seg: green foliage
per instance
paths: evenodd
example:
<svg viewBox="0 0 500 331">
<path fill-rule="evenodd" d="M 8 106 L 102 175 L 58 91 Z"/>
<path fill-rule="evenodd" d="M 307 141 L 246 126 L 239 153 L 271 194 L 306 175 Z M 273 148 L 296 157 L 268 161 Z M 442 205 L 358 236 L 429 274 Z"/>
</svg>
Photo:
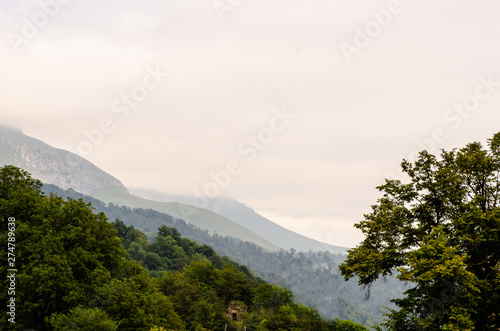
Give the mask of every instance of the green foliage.
<svg viewBox="0 0 500 331">
<path fill-rule="evenodd" d="M 338 331 L 368 331 L 368 329 L 363 326 L 364 325 L 354 323 L 353 321 L 345 320 L 343 321 L 339 321 L 335 322 L 333 330 Z"/>
<path fill-rule="evenodd" d="M 417 285 L 404 292 L 406 297 L 393 300 L 399 310 L 391 309 L 386 313 L 387 320 L 383 325 L 392 330 L 442 329 L 447 330 L 497 330 L 500 326 L 498 319 L 498 310 L 500 306 L 499 277 L 500 245 L 500 132 L 488 141 L 489 150 L 483 148 L 480 143 L 472 143 L 459 150 L 443 151 L 439 159 L 425 151 L 421 152 L 417 161 L 412 164 L 406 161 L 402 163 L 403 171 L 410 177 L 411 182 L 404 184 L 396 180 L 388 180 L 378 188 L 384 195 L 356 227 L 362 230 L 366 237 L 359 246 L 349 251 L 349 256 L 339 268 L 346 279 L 357 276 L 360 284 L 369 287 L 378 277 L 392 274 L 396 269 L 399 273 L 397 279 Z"/>
<path fill-rule="evenodd" d="M 117 323 L 111 319 L 104 311 L 96 308 L 87 308 L 77 307 L 70 310 L 68 314 L 54 314 L 50 319 L 50 323 L 54 329 L 66 331 L 73 330 L 84 330 L 107 331 L 116 331 L 118 327 Z"/>
<path fill-rule="evenodd" d="M 269 309 L 261 310 L 257 313 L 250 314 L 246 317 L 249 324 L 257 330 L 312 330 L 317 331 L 328 330 L 327 323 L 323 322 L 317 311 L 309 307 L 299 304 L 290 303 L 279 306 L 277 310 Z"/>
<path fill-rule="evenodd" d="M 20 323 L 33 328 L 43 328 L 46 324 L 45 318 L 57 312 L 64 312 L 85 302 L 95 294 L 100 287 L 111 279 L 110 271 L 118 266 L 123 254 L 123 249 L 112 225 L 107 222 L 104 214 L 95 215 L 84 202 L 70 199 L 66 201 L 56 196 L 44 197 L 39 190 L 39 182 L 32 180 L 28 174 L 14 167 L 5 167 L 0 169 L 0 208 L 2 215 L 16 218 L 15 248 L 17 272 L 16 283 L 17 316 Z M 1 244 L 2 248 L 7 247 L 7 234 L 2 231 Z M 2 254 L 1 258 L 3 265 L 7 265 L 6 254 Z M 6 291 L 1 291 L 0 298 L 5 303 Z M 3 288 L 7 288 L 7 279 L 3 278 L 2 283 Z M 6 219 L 2 218 L 2 229 L 6 229 Z"/>
<path fill-rule="evenodd" d="M 192 329 L 197 330 L 213 330 L 222 329 L 228 321 L 219 308 L 217 303 L 212 303 L 202 300 L 195 303 L 191 310 L 193 312 L 192 321 Z"/>
<path fill-rule="evenodd" d="M 224 312 L 230 300 L 234 300 L 241 299 L 240 287 L 248 287 L 248 296 L 243 299 L 252 301 L 253 293 L 251 292 L 252 284 L 257 282 L 257 280 L 248 280 L 237 273 L 234 275 L 235 270 L 230 267 L 219 270 L 209 261 L 204 261 L 194 261 L 189 265 L 184 267 L 182 271 L 177 273 L 167 272 L 162 277 L 157 280 L 158 287 L 162 293 L 170 297 L 178 314 L 185 320 L 189 330 L 204 329 L 211 330 L 224 328 L 224 324 L 229 324 L 229 319 L 224 316 Z M 228 275 L 234 276 L 234 279 L 227 281 Z"/>
<path fill-rule="evenodd" d="M 255 300 L 255 305 L 259 308 L 263 308 L 272 310 L 273 312 L 277 312 L 282 305 L 289 304 L 293 302 L 293 294 L 288 289 L 266 283 L 261 285 L 256 289 Z"/>
<path fill-rule="evenodd" d="M 120 330 L 148 330 L 154 326 L 157 325 L 171 329 L 179 330 L 183 329 L 183 324 L 179 317 L 175 314 L 172 303 L 167 297 L 156 291 L 151 281 L 126 278 L 123 280 L 113 279 L 111 283 L 102 288 L 92 302 L 92 304 L 97 306 L 107 312 L 114 320 L 119 321 L 119 326 Z"/>
<path fill-rule="evenodd" d="M 60 329 L 75 329 L 77 325 L 92 324 L 86 330 L 108 329 L 133 330 L 147 330 L 155 324 L 182 331 L 183 325 L 168 298 L 156 291 L 153 282 L 145 270 L 133 262 L 124 260 L 125 251 L 113 225 L 108 223 L 104 213 L 94 214 L 89 205 L 81 200 L 63 199 L 54 195 L 44 196 L 40 190 L 40 182 L 32 179 L 28 173 L 11 166 L 0 168 L 0 205 L 2 232 L 0 239 L 2 249 L 7 246 L 7 217 L 15 217 L 16 294 L 16 327 L 44 330 L 53 328 Z M 5 330 L 14 325 L 6 325 L 6 319 L 2 319 L 0 329 Z M 7 291 L 0 291 L 0 300 L 6 302 Z M 6 254 L 1 254 L 2 265 L 7 265 Z M 2 278 L 2 288 L 7 288 L 8 278 Z"/>
<path fill-rule="evenodd" d="M 168 330 L 162 327 L 155 326 L 148 331 L 168 331 Z"/>
<path fill-rule="evenodd" d="M 205 258 L 215 264 L 218 268 L 222 268 L 224 261 L 215 253 L 213 249 L 205 245 L 199 245 L 192 241 L 182 237 L 179 231 L 175 228 L 163 225 L 159 227 L 154 242 L 149 244 L 147 237 L 140 231 L 132 226 L 126 226 L 122 221 L 118 219 L 113 223 L 118 232 L 118 236 L 123 239 L 123 244 L 130 258 L 146 268 L 154 275 L 160 276 L 166 271 L 178 271 L 193 261 Z"/>
<path fill-rule="evenodd" d="M 218 273 L 219 280 L 217 286 L 217 291 L 219 295 L 227 306 L 233 300 L 241 301 L 247 305 L 250 305 L 254 299 L 254 287 L 261 281 L 257 279 L 249 279 L 245 274 L 231 266 L 227 266 Z"/>
</svg>

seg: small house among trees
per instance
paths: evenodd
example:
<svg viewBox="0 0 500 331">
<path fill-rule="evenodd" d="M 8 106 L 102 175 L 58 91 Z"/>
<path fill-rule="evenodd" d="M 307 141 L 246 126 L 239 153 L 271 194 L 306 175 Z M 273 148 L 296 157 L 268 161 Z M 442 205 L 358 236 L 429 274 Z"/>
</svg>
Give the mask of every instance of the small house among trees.
<svg viewBox="0 0 500 331">
<path fill-rule="evenodd" d="M 231 301 L 227 308 L 227 312 L 226 316 L 228 316 L 231 320 L 239 322 L 243 321 L 242 320 L 243 315 L 247 312 L 247 309 L 244 304 L 239 302 Z"/>
</svg>

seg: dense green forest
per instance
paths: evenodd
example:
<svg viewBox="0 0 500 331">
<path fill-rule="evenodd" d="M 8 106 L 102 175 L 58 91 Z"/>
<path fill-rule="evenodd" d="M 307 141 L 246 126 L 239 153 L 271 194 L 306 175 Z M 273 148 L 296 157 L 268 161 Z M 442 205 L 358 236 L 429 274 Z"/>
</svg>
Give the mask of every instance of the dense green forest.
<svg viewBox="0 0 500 331">
<path fill-rule="evenodd" d="M 176 228 L 183 236 L 212 247 L 218 254 L 229 256 L 234 260 L 249 267 L 255 274 L 268 282 L 289 288 L 294 292 L 295 301 L 308 305 L 314 306 L 324 318 L 333 319 L 351 320 L 369 326 L 376 325 L 381 321 L 383 305 L 393 308 L 396 306 L 389 301 L 394 298 L 401 298 L 402 293 L 410 287 L 399 281 L 394 277 L 387 277 L 374 283 L 370 289 L 370 299 L 366 300 L 364 287 L 358 285 L 354 279 L 346 282 L 341 276 L 338 267 L 345 259 L 345 255 L 326 252 L 297 252 L 293 250 L 281 250 L 277 252 L 268 252 L 254 244 L 229 237 L 225 237 L 210 233 L 178 219 L 174 219 L 169 215 L 149 209 L 136 209 L 104 203 L 91 197 L 83 195 L 72 190 L 63 190 L 53 185 L 44 185 L 43 190 L 60 196 L 81 199 L 91 203 L 97 212 L 103 212 L 112 220 L 120 220 L 127 225 L 143 231 L 150 241 L 154 240 L 157 232 L 152 230 L 162 226 Z"/>
<path fill-rule="evenodd" d="M 242 330 L 244 326 L 248 330 L 366 330 L 363 326 L 350 321 L 324 321 L 316 309 L 293 302 L 293 293 L 285 287 L 270 284 L 253 275 L 248 268 L 219 255 L 210 247 L 182 237 L 176 227 L 159 226 L 155 239 L 151 240 L 139 230 L 120 221 L 109 223 L 104 213 L 94 213 L 89 203 L 71 198 L 65 199 L 56 195 L 44 195 L 41 191 L 42 184 L 24 171 L 12 166 L 0 167 L 0 198 L 2 265 L 9 266 L 8 277 L 3 278 L 0 298 L 7 310 L 0 322 L 1 330 L 20 330 L 24 329 L 51 330 Z"/>
</svg>

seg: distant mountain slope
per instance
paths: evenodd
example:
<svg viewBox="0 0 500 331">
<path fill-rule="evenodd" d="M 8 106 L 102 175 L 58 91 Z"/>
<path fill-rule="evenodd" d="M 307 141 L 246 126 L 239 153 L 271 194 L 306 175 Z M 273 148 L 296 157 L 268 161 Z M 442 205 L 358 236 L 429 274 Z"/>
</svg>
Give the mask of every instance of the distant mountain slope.
<svg viewBox="0 0 500 331">
<path fill-rule="evenodd" d="M 346 253 L 347 248 L 339 246 L 327 244 L 304 236 L 283 227 L 275 223 L 264 217 L 245 205 L 233 199 L 228 199 L 216 205 L 213 211 L 232 220 L 256 233 L 258 233 L 264 238 L 276 245 L 283 248 L 288 249 L 293 248 L 299 251 L 329 251 L 333 253 Z"/>
<path fill-rule="evenodd" d="M 154 201 L 150 201 L 131 195 L 121 182 L 84 159 L 70 152 L 54 148 L 46 143 L 23 134 L 21 130 L 0 125 L 0 166 L 11 164 L 26 170 L 36 178 L 47 184 L 53 184 L 63 189 L 70 188 L 80 193 L 92 196 L 104 202 L 135 208 L 148 208 L 171 215 L 172 217 L 181 219 L 211 233 L 215 232 L 222 236 L 228 236 L 250 242 L 272 252 L 280 248 L 242 226 L 226 218 L 208 210 L 178 203 L 162 203 Z"/>
<path fill-rule="evenodd" d="M 35 177 L 46 183 L 50 183 L 65 189 L 70 188 L 82 193 L 91 195 L 94 191 L 112 187 L 122 192 L 128 192 L 124 185 L 118 180 L 81 157 L 65 150 L 57 149 L 41 141 L 25 135 L 21 130 L 0 125 L 0 166 L 11 164 L 27 170 Z"/>
<path fill-rule="evenodd" d="M 228 236 L 246 241 L 251 242 L 270 251 L 274 251 L 280 248 L 253 232 L 229 219 L 224 217 L 209 210 L 185 204 L 174 202 L 161 202 L 143 199 L 126 192 L 113 188 L 107 188 L 102 190 L 97 191 L 92 194 L 93 197 L 106 203 L 111 203 L 132 208 L 139 208 L 150 209 L 170 215 L 174 218 L 181 219 L 202 229 L 208 230 L 212 235 L 214 231 L 221 236 Z"/>
<path fill-rule="evenodd" d="M 265 239 L 277 246 L 286 249 L 294 248 L 299 251 L 328 251 L 332 253 L 346 253 L 347 248 L 339 246 L 327 244 L 304 236 L 287 229 L 277 224 L 257 213 L 252 209 L 241 203 L 233 199 L 221 198 L 208 199 L 208 205 L 204 205 L 203 207 L 225 217 L 258 234 Z M 167 202 L 175 202 L 197 204 L 197 200 L 190 197 L 171 195 L 143 190 L 135 189 L 130 189 L 133 194 L 152 200 Z"/>
<path fill-rule="evenodd" d="M 244 205 L 234 200 L 228 199 L 211 199 L 209 210 L 191 205 L 196 202 L 192 199 L 179 197 L 168 200 L 173 196 L 164 195 L 164 202 L 148 200 L 132 195 L 120 181 L 79 156 L 67 151 L 54 148 L 43 142 L 26 135 L 20 130 L 0 125 L 0 166 L 11 164 L 22 168 L 28 171 L 35 177 L 48 184 L 53 184 L 63 189 L 70 188 L 78 192 L 92 196 L 107 203 L 112 203 L 133 208 L 148 208 L 168 214 L 175 218 L 181 219 L 211 233 L 215 232 L 222 236 L 228 236 L 250 242 L 270 251 L 293 248 L 300 251 L 329 251 L 333 253 L 345 253 L 347 248 L 325 244 L 298 234 L 284 228 L 263 217 Z"/>
</svg>

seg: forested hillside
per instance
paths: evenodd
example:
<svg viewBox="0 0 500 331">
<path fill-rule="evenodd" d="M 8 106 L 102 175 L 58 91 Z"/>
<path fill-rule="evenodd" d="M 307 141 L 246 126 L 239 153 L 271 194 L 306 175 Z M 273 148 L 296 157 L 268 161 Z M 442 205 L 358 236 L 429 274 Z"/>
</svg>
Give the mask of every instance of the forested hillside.
<svg viewBox="0 0 500 331">
<path fill-rule="evenodd" d="M 364 288 L 357 285 L 355 280 L 344 282 L 337 267 L 345 259 L 345 255 L 322 252 L 296 252 L 292 250 L 283 250 L 276 252 L 268 252 L 254 244 L 228 237 L 224 237 L 201 230 L 190 224 L 186 224 L 183 220 L 174 219 L 170 216 L 150 209 L 133 209 L 111 204 L 107 205 L 91 197 L 80 194 L 72 190 L 62 190 L 53 185 L 44 185 L 43 190 L 65 197 L 69 196 L 76 199 L 82 198 L 86 201 L 91 202 L 96 211 L 102 211 L 112 220 L 118 219 L 128 226 L 132 226 L 145 232 L 150 241 L 155 238 L 157 228 L 164 225 L 168 227 L 175 228 L 184 236 L 211 247 L 220 255 L 226 255 L 247 266 L 257 275 L 266 281 L 288 287 L 294 292 L 296 302 L 314 306 L 324 318 L 332 318 L 349 319 L 368 326 L 374 325 L 380 322 L 382 306 L 394 307 L 389 299 L 401 297 L 403 292 L 409 288 L 391 276 L 376 282 L 372 285 L 370 299 L 366 301 Z"/>
<path fill-rule="evenodd" d="M 55 195 L 45 196 L 40 189 L 42 184 L 23 170 L 10 166 L 0 168 L 0 199 L 2 263 L 10 266 L 9 277 L 2 279 L 2 288 L 10 290 L 0 291 L 0 301 L 9 302 L 7 318 L 0 319 L 1 330 L 19 330 L 23 329 L 52 330 L 240 330 L 245 326 L 250 330 L 361 330 L 365 328 L 350 321 L 324 321 L 315 309 L 293 302 L 293 293 L 285 287 L 269 284 L 256 277 L 245 267 L 227 258 L 218 256 L 212 248 L 181 237 L 175 228 L 161 226 L 154 241 L 150 242 L 142 232 L 121 222 L 109 223 L 104 213 L 94 214 L 90 205 L 82 200 L 64 199 Z"/>
</svg>

